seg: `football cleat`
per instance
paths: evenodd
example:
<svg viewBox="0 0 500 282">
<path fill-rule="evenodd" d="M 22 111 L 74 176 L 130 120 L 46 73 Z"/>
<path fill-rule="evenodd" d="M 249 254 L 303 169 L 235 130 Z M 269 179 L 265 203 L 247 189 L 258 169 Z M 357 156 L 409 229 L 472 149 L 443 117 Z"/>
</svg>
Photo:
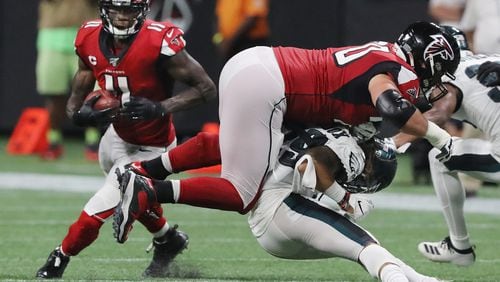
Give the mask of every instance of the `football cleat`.
<svg viewBox="0 0 500 282">
<path fill-rule="evenodd" d="M 446 237 L 443 241 L 439 242 L 422 242 L 418 245 L 418 249 L 421 254 L 427 258 L 432 261 L 439 262 L 443 262 L 450 263 L 461 266 L 467 266 L 472 265 L 475 261 L 476 255 L 475 257 L 474 247 L 463 250 L 456 249 L 452 244 L 450 238 Z"/>
<path fill-rule="evenodd" d="M 138 175 L 128 169 L 122 174 L 117 170 L 117 175 L 120 182 L 120 187 L 121 199 L 114 212 L 113 223 L 114 235 L 118 243 L 123 243 L 127 240 L 129 232 L 132 230 L 132 225 L 134 221 L 148 209 L 150 205 L 156 201 L 156 196 L 151 179 Z"/>
<path fill-rule="evenodd" d="M 38 278 L 50 279 L 55 278 L 61 278 L 67 265 L 70 261 L 70 257 L 63 254 L 60 250 L 60 246 L 59 246 L 51 252 L 45 264 L 37 271 L 36 276 Z"/>
<path fill-rule="evenodd" d="M 152 261 L 143 273 L 143 277 L 169 277 L 169 267 L 176 256 L 186 249 L 189 241 L 188 235 L 181 231 L 177 230 L 178 225 L 174 225 L 174 227 L 169 228 L 165 235 L 159 238 L 153 238 L 152 246 L 154 247 L 154 252 Z M 150 249 L 148 247 L 148 252 Z"/>
<path fill-rule="evenodd" d="M 130 170 L 135 173 L 139 175 L 144 176 L 149 178 L 153 178 L 149 174 L 143 167 L 140 161 L 136 161 L 125 165 L 125 169 L 128 170 Z"/>
</svg>

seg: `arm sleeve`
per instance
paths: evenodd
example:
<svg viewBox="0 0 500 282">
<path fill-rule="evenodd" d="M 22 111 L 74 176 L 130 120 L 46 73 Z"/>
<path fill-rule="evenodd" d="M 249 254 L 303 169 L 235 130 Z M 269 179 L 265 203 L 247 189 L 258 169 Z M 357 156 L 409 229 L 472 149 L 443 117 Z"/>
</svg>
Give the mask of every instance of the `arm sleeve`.
<svg viewBox="0 0 500 282">
<path fill-rule="evenodd" d="M 186 44 L 186 42 L 183 37 L 184 32 L 181 29 L 177 27 L 170 27 L 166 32 L 162 41 L 161 51 L 160 52 L 161 54 L 169 57 L 173 56 L 185 48 Z"/>
</svg>

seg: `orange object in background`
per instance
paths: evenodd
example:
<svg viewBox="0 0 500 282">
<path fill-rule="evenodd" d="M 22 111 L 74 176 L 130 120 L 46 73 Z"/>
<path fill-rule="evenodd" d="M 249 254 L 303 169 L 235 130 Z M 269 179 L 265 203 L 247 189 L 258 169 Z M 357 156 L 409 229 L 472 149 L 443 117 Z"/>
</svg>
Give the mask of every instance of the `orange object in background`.
<svg viewBox="0 0 500 282">
<path fill-rule="evenodd" d="M 204 174 L 220 174 L 221 170 L 221 165 L 215 165 L 213 166 L 196 169 L 186 171 L 188 172 L 187 173 L 197 174 L 195 173 Z M 209 123 L 205 123 L 202 127 L 201 132 L 219 133 L 219 124 L 215 122 L 207 122 Z"/>
<path fill-rule="evenodd" d="M 46 134 L 49 128 L 49 115 L 46 109 L 42 108 L 26 108 L 22 113 L 20 118 L 11 136 L 7 145 L 7 153 L 15 155 L 25 155 L 42 152 L 46 150 L 48 146 L 48 143 L 46 138 Z"/>
</svg>

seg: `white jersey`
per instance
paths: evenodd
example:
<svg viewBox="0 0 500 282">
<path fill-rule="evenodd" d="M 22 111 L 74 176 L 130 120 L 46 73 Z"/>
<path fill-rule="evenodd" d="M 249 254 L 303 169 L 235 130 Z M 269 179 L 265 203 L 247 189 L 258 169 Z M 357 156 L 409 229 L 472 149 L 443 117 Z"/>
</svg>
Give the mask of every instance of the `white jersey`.
<svg viewBox="0 0 500 282">
<path fill-rule="evenodd" d="M 307 197 L 315 195 L 316 176 L 312 160 L 308 162 L 309 166 L 301 177 L 297 177 L 298 173 L 294 165 L 301 159 L 301 157 L 309 145 L 300 137 L 295 137 L 285 141 L 281 148 L 279 156 L 276 165 L 266 180 L 262 189 L 262 193 L 253 209 L 250 212 L 248 220 L 251 229 L 255 237 L 258 237 L 264 233 L 272 220 L 278 207 L 282 204 L 283 200 L 289 196 L 292 192 Z M 360 174 L 364 167 L 364 152 L 358 145 L 347 129 L 339 127 L 328 131 L 318 128 L 311 128 L 304 130 L 308 137 L 315 145 L 313 146 L 324 145 L 328 147 L 336 153 L 344 167 L 349 179 L 354 177 Z"/>
<path fill-rule="evenodd" d="M 500 87 L 485 87 L 476 79 L 476 75 L 479 65 L 486 61 L 496 61 L 500 62 L 500 55 L 491 56 L 479 55 L 471 55 L 469 52 L 469 55 L 463 56 L 461 61 L 455 74 L 456 80 L 443 79 L 444 81 L 453 85 L 460 89 L 463 94 L 463 99 L 457 111 L 452 116 L 452 118 L 469 123 L 483 131 L 491 140 L 494 143 L 500 144 L 500 135 Z M 500 155 L 500 147 L 496 153 Z"/>
</svg>

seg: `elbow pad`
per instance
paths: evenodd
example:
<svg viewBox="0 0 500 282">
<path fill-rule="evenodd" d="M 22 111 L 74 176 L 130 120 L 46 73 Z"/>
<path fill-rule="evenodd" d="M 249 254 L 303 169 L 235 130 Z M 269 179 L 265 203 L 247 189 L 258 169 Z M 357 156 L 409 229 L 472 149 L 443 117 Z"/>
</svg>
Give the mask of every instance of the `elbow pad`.
<svg viewBox="0 0 500 282">
<path fill-rule="evenodd" d="M 384 120 L 390 123 L 394 126 L 399 129 L 406 123 L 416 110 L 415 106 L 408 101 L 407 99 L 403 98 L 399 92 L 393 89 L 391 89 L 383 92 L 378 98 L 376 102 L 376 107 L 378 111 Z"/>
</svg>

